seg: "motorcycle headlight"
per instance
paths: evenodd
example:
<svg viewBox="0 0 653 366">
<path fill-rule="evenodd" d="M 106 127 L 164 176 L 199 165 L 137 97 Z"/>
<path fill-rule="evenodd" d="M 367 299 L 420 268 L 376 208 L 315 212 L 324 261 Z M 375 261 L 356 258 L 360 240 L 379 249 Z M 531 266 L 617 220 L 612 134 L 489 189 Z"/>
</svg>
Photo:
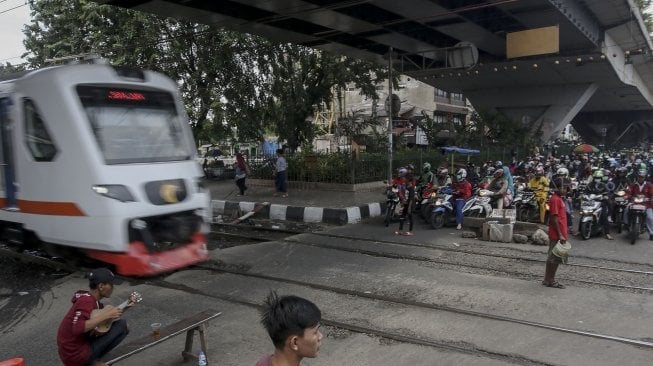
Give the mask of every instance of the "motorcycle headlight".
<svg viewBox="0 0 653 366">
<path fill-rule="evenodd" d="M 430 195 L 431 198 L 433 198 L 437 196 L 437 193 L 436 192 L 432 192 Z"/>
<path fill-rule="evenodd" d="M 642 197 L 635 197 L 633 200 L 634 203 L 642 203 L 644 202 L 644 198 Z"/>
<path fill-rule="evenodd" d="M 435 205 L 438 206 L 442 205 L 443 202 L 442 199 L 438 199 L 435 201 Z"/>
<path fill-rule="evenodd" d="M 623 197 L 625 195 L 625 191 L 621 190 L 616 192 L 616 196 L 621 197 Z"/>
<path fill-rule="evenodd" d="M 133 196 L 127 187 L 123 185 L 93 185 L 92 188 L 95 192 L 103 196 L 121 201 L 122 202 L 134 202 L 135 200 Z"/>
</svg>

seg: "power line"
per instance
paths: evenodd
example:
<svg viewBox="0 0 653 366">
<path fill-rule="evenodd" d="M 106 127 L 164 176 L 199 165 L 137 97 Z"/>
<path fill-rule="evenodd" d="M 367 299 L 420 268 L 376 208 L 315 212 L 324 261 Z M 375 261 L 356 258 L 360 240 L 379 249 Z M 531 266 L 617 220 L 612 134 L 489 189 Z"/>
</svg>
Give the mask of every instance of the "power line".
<svg viewBox="0 0 653 366">
<path fill-rule="evenodd" d="M 19 5 L 12 8 L 6 9 L 8 10 L 0 11 L 0 14 L 3 14 L 9 12 L 9 11 L 17 9 L 28 5 L 26 2 L 25 4 Z M 3 0 L 5 1 L 7 0 Z"/>
</svg>

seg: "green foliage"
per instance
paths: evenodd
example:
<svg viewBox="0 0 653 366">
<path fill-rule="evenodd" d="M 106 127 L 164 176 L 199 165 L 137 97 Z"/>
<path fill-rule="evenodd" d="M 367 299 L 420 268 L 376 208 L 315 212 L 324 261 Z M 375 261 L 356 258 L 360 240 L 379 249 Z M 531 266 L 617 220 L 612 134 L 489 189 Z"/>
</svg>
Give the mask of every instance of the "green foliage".
<svg viewBox="0 0 653 366">
<path fill-rule="evenodd" d="M 650 7 L 653 2 L 653 0 L 635 0 L 635 2 L 640 10 L 642 15 L 643 20 L 649 33 L 653 32 L 653 15 L 645 10 L 646 10 Z"/>
<path fill-rule="evenodd" d="M 375 84 L 387 74 L 383 68 L 364 62 L 330 55 L 300 46 L 274 43 L 259 37 L 216 29 L 209 26 L 170 19 L 163 19 L 141 12 L 103 5 L 85 0 L 53 0 L 43 1 L 29 0 L 33 20 L 25 29 L 26 39 L 24 43 L 31 55 L 28 60 L 32 68 L 45 66 L 48 59 L 86 53 L 99 53 L 116 65 L 136 66 L 162 72 L 178 82 L 196 141 L 223 141 L 231 137 L 243 141 L 262 141 L 266 130 L 276 132 L 281 140 L 286 140 L 292 150 L 314 139 L 317 130 L 307 121 L 313 116 L 316 107 L 331 99 L 333 90 L 352 82 L 366 96 L 377 98 Z"/>
<path fill-rule="evenodd" d="M 24 65 L 13 65 L 8 62 L 4 65 L 0 65 L 0 77 L 3 76 L 8 75 L 22 71 L 26 70 L 25 69 Z"/>
</svg>

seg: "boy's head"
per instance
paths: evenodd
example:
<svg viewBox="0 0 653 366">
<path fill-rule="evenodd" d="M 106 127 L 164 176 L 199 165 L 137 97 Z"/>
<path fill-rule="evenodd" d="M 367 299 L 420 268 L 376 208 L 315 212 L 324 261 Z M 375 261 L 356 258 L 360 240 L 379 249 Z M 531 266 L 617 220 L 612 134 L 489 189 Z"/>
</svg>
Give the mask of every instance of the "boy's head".
<svg viewBox="0 0 653 366">
<path fill-rule="evenodd" d="M 290 351 L 297 353 L 301 357 L 307 357 L 311 358 L 316 357 L 321 343 L 322 335 L 319 329 L 321 317 L 321 313 L 318 307 L 313 303 L 305 299 L 295 296 L 285 296 L 279 297 L 275 292 L 271 292 L 267 297 L 263 304 L 261 322 L 270 336 L 276 349 L 281 351 L 288 347 Z"/>
</svg>

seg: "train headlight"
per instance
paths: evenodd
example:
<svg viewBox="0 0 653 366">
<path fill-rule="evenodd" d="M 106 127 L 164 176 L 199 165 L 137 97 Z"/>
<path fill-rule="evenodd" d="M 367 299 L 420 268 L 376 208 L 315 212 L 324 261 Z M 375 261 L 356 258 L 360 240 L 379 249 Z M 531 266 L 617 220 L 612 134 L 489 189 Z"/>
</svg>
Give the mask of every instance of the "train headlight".
<svg viewBox="0 0 653 366">
<path fill-rule="evenodd" d="M 126 186 L 120 185 L 93 185 L 92 188 L 95 192 L 103 196 L 121 201 L 122 202 L 131 202 L 135 201 L 134 197 Z"/>
</svg>

